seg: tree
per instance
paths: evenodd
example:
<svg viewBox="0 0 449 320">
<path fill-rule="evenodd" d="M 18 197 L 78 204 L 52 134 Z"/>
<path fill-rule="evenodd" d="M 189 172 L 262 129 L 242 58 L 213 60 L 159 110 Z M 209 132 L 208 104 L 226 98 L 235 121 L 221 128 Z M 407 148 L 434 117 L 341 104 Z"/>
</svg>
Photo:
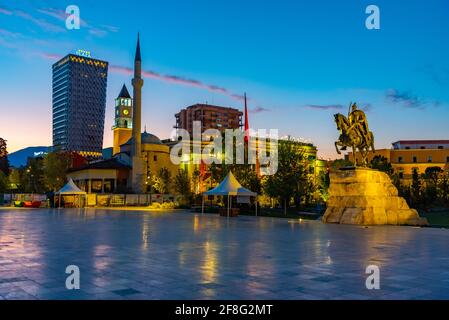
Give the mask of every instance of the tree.
<svg viewBox="0 0 449 320">
<path fill-rule="evenodd" d="M 449 172 L 445 172 L 447 171 L 441 173 L 441 178 L 438 184 L 438 196 L 446 206 L 447 205 L 449 204 Z"/>
<path fill-rule="evenodd" d="M 200 187 L 201 172 L 200 171 L 198 168 L 195 168 L 192 174 L 192 181 L 194 192 L 195 194 L 199 193 Z"/>
<path fill-rule="evenodd" d="M 411 202 L 413 205 L 417 205 L 421 203 L 422 199 L 422 183 L 421 179 L 417 170 L 415 170 L 417 169 L 413 170 L 411 187 L 410 188 L 410 194 Z"/>
<path fill-rule="evenodd" d="M 0 171 L 5 175 L 3 176 L 8 176 L 9 174 L 9 165 L 7 147 L 7 141 L 2 138 L 0 138 Z"/>
<path fill-rule="evenodd" d="M 174 183 L 174 188 L 177 193 L 183 196 L 183 200 L 187 203 L 191 195 L 191 182 L 189 178 L 187 170 L 179 169 L 177 175 L 175 176 Z"/>
<path fill-rule="evenodd" d="M 426 168 L 425 173 L 424 175 L 427 180 L 430 181 L 433 186 L 437 187 L 439 178 L 441 173 L 443 173 L 443 169 L 439 168 L 441 167 L 433 166 L 435 167 L 430 167 Z"/>
<path fill-rule="evenodd" d="M 322 201 L 327 202 L 327 201 L 329 197 L 330 177 L 330 174 L 328 169 L 327 171 L 324 172 L 320 172 L 319 179 L 319 183 L 318 187 Z"/>
<path fill-rule="evenodd" d="M 209 170 L 211 174 L 211 179 L 213 183 L 217 184 L 221 182 L 226 176 L 229 171 L 229 169 L 228 168 L 223 159 L 223 161 L 221 164 L 217 164 L 214 162 L 210 165 L 210 169 Z"/>
<path fill-rule="evenodd" d="M 337 170 L 344 167 L 352 167 L 353 165 L 354 164 L 350 161 L 345 159 L 337 159 L 331 163 L 331 166 L 333 170 Z"/>
<path fill-rule="evenodd" d="M 386 173 L 390 176 L 392 175 L 394 171 L 392 166 L 390 162 L 389 162 L 387 158 L 380 155 L 376 155 L 372 160 L 370 164 L 370 167 L 373 169 L 378 170 L 382 172 Z"/>
<path fill-rule="evenodd" d="M 50 153 L 46 155 L 43 161 L 43 165 L 44 181 L 46 189 L 52 191 L 57 191 L 62 188 L 65 184 L 67 180 L 66 174 L 71 165 L 72 158 L 70 153 L 61 152 L 57 153 Z"/>
<path fill-rule="evenodd" d="M 171 174 L 168 169 L 164 167 L 159 170 L 157 176 L 155 180 L 155 187 L 160 193 L 165 194 L 169 193 L 170 192 L 171 178 Z"/>
<path fill-rule="evenodd" d="M 24 192 L 33 193 L 44 193 L 46 190 L 44 181 L 43 162 L 42 158 L 29 158 L 26 167 L 23 172 L 22 179 L 22 183 Z"/>
<path fill-rule="evenodd" d="M 19 192 L 23 192 L 23 179 L 24 169 L 22 168 L 15 168 L 13 169 L 12 169 L 9 176 L 9 180 L 10 186 L 12 191 Z"/>
<path fill-rule="evenodd" d="M 278 144 L 278 169 L 276 173 L 267 177 L 264 184 L 264 190 L 269 197 L 277 198 L 282 205 L 283 205 L 285 214 L 287 213 L 287 208 L 292 198 L 294 198 L 296 206 L 299 207 L 304 199 L 311 191 L 311 185 L 307 175 L 308 171 L 308 163 L 304 156 L 303 151 L 299 148 L 295 142 L 288 140 L 280 140 Z"/>
<path fill-rule="evenodd" d="M 425 201 L 426 205 L 433 204 L 437 201 L 438 197 L 438 185 L 440 177 L 440 176 L 443 171 L 440 167 L 429 167 L 425 169 L 424 177 L 426 181 L 425 186 Z"/>
<path fill-rule="evenodd" d="M 7 177 L 1 170 L 0 172 L 0 194 L 4 193 L 9 189 L 8 182 L 9 182 Z"/>
<path fill-rule="evenodd" d="M 147 178 L 145 182 L 146 188 L 146 192 L 150 193 L 150 195 L 152 194 L 154 189 L 155 189 L 156 182 L 156 178 L 153 174 L 151 170 L 149 169 L 147 173 Z"/>
</svg>

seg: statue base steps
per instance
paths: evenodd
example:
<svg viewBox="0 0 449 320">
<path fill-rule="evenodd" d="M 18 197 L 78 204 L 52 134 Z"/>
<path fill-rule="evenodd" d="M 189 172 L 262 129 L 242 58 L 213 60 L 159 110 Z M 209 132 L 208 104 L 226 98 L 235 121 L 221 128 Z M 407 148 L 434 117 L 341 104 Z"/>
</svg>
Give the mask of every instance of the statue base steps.
<svg viewBox="0 0 449 320">
<path fill-rule="evenodd" d="M 404 198 L 398 196 L 398 190 L 392 183 L 388 175 L 380 171 L 364 168 L 349 168 L 330 173 L 330 197 L 327 203 L 327 209 L 323 217 L 323 223 L 329 223 L 359 225 L 401 225 L 424 226 L 428 225 L 426 218 L 421 218 L 416 210 L 410 209 Z"/>
</svg>

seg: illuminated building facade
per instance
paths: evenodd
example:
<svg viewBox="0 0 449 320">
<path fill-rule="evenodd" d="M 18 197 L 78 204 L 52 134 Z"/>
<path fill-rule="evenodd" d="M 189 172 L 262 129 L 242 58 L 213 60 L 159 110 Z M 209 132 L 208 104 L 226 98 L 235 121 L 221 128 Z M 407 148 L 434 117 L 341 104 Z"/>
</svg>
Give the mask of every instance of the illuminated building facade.
<svg viewBox="0 0 449 320">
<path fill-rule="evenodd" d="M 403 140 L 392 143 L 392 149 L 384 149 L 376 150 L 376 153 L 369 152 L 368 161 L 370 161 L 376 156 L 381 156 L 386 158 L 391 164 L 393 168 L 400 178 L 406 180 L 411 180 L 413 173 L 415 170 L 420 174 L 425 173 L 426 169 L 430 167 L 439 167 L 442 169 L 447 169 L 449 162 L 449 140 Z M 352 153 L 350 153 L 345 157 L 349 160 L 353 159 Z M 360 153 L 356 153 L 357 162 L 361 161 Z"/>
<path fill-rule="evenodd" d="M 53 150 L 76 152 L 88 158 L 101 157 L 102 153 L 105 115 L 108 62 L 103 61 L 80 55 L 69 54 L 54 64 L 52 68 L 53 74 L 53 94 L 52 98 L 53 104 Z"/>
<path fill-rule="evenodd" d="M 113 155 L 114 155 L 120 152 L 120 146 L 128 141 L 132 136 L 133 106 L 133 101 L 127 89 L 125 84 L 124 84 L 119 95 L 115 101 L 115 117 L 114 126 L 112 127 L 113 133 Z"/>
<path fill-rule="evenodd" d="M 196 104 L 183 109 L 179 113 L 175 114 L 176 122 L 175 128 L 187 130 L 192 137 L 193 135 L 193 122 L 197 121 L 201 122 L 201 133 L 209 129 L 216 129 L 223 132 L 227 129 L 239 129 L 242 125 L 242 120 L 243 112 L 237 109 L 225 107 L 203 104 Z"/>
</svg>

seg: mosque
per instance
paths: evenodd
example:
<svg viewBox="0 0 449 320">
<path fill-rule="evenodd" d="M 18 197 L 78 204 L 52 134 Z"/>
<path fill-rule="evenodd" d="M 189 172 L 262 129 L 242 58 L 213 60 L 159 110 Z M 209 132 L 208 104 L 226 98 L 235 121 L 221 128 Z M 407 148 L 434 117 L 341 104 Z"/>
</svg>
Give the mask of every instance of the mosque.
<svg viewBox="0 0 449 320">
<path fill-rule="evenodd" d="M 133 92 L 133 97 L 131 97 L 125 84 L 123 86 L 118 96 L 115 100 L 115 120 L 113 128 L 113 145 L 111 158 L 91 162 L 83 167 L 71 170 L 68 174 L 81 189 L 89 193 L 100 193 L 131 192 L 137 194 L 143 194 L 149 191 L 149 180 L 151 176 L 156 174 L 163 168 L 167 169 L 173 178 L 177 173 L 178 167 L 170 161 L 170 147 L 162 142 L 158 137 L 146 131 L 141 132 L 142 89 L 144 82 L 142 78 L 142 65 L 140 47 L 140 40 L 138 36 L 134 65 L 134 76 L 132 80 Z"/>
</svg>

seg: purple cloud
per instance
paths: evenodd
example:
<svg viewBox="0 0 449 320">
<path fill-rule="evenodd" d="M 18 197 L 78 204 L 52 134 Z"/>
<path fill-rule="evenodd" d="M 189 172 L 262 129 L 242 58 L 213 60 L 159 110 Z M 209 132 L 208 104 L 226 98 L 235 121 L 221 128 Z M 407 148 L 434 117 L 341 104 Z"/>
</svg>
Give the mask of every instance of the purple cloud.
<svg viewBox="0 0 449 320">
<path fill-rule="evenodd" d="M 240 95 L 232 93 L 227 89 L 216 85 L 204 83 L 198 80 L 186 78 L 181 76 L 173 75 L 164 75 L 154 71 L 146 70 L 141 72 L 144 77 L 158 80 L 169 83 L 177 84 L 199 88 L 218 93 L 226 95 L 231 98 L 240 101 L 244 98 Z M 134 71 L 130 68 L 116 65 L 110 65 L 110 71 L 115 73 L 119 73 L 127 75 L 132 75 Z"/>
<path fill-rule="evenodd" d="M 409 92 L 400 92 L 399 90 L 395 89 L 389 89 L 386 93 L 386 99 L 391 102 L 395 104 L 399 104 L 405 107 L 410 108 L 422 109 L 424 108 L 426 103 L 421 99 L 417 96 Z"/>
<path fill-rule="evenodd" d="M 20 33 L 15 32 L 0 28 L 0 35 L 6 36 L 10 37 L 15 38 L 22 36 L 22 34 Z"/>
<path fill-rule="evenodd" d="M 0 13 L 6 15 L 12 15 L 13 13 L 13 12 L 5 7 L 1 7 L 0 5 Z"/>
<path fill-rule="evenodd" d="M 308 109 L 319 110 L 342 110 L 344 107 L 342 105 L 338 104 L 333 104 L 335 105 L 307 105 L 304 107 Z"/>
<path fill-rule="evenodd" d="M 251 109 L 250 108 L 249 112 L 255 114 L 266 112 L 268 112 L 272 110 L 259 106 L 255 107 L 257 108 Z"/>
<path fill-rule="evenodd" d="M 15 15 L 31 22 L 35 24 L 45 30 L 51 32 L 64 32 L 67 30 L 66 29 L 58 25 L 53 24 L 48 22 L 43 19 L 36 18 L 34 17 L 30 14 L 21 10 L 15 10 L 14 13 Z"/>
</svg>

